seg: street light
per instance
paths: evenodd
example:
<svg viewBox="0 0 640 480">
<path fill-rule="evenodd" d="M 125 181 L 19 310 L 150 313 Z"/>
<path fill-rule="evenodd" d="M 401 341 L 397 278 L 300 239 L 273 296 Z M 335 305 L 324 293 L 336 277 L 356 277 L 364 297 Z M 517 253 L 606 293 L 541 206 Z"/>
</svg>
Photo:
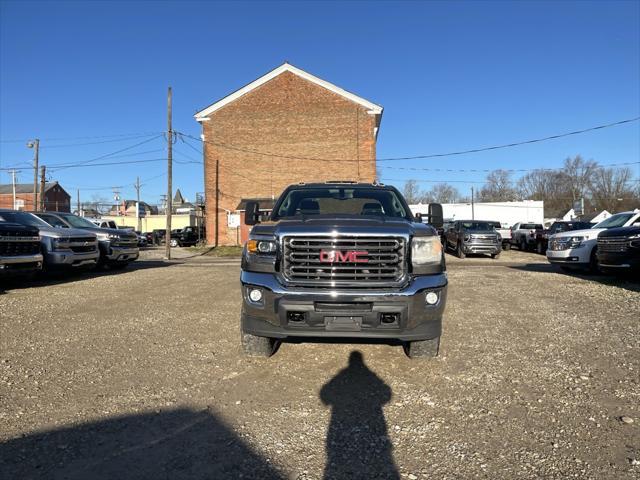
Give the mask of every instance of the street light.
<svg viewBox="0 0 640 480">
<path fill-rule="evenodd" d="M 34 149 L 34 179 L 33 202 L 33 210 L 36 211 L 38 210 L 38 194 L 37 189 L 38 185 L 38 173 L 39 151 L 39 139 L 34 139 L 36 140 L 27 142 L 26 147 Z"/>
</svg>

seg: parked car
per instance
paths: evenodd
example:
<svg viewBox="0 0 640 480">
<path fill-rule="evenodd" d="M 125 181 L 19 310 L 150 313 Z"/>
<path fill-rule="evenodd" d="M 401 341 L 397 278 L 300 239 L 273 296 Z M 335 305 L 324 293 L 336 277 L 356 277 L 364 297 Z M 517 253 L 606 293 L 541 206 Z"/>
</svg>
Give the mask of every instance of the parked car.
<svg viewBox="0 0 640 480">
<path fill-rule="evenodd" d="M 95 267 L 100 256 L 97 239 L 95 233 L 73 228 L 66 230 L 53 227 L 32 213 L 12 210 L 0 210 L 0 215 L 5 221 L 38 228 L 43 259 L 43 268 L 49 270 Z"/>
<path fill-rule="evenodd" d="M 544 255 L 548 247 L 548 241 L 549 237 L 558 233 L 577 230 L 587 229 L 591 228 L 592 224 L 588 222 L 572 221 L 556 221 L 547 229 L 540 229 L 536 230 L 536 252 Z"/>
<path fill-rule="evenodd" d="M 197 244 L 198 240 L 198 235 L 196 227 L 192 227 L 188 226 L 181 229 L 172 230 L 170 244 L 173 248 L 178 246 L 183 247 L 193 246 Z"/>
<path fill-rule="evenodd" d="M 502 248 L 505 250 L 509 250 L 511 246 L 511 230 L 508 224 L 502 224 L 497 221 L 490 221 L 488 222 L 500 236 L 502 240 Z"/>
<path fill-rule="evenodd" d="M 640 226 L 628 226 L 630 227 L 612 228 L 604 231 L 599 234 L 597 240 L 597 256 L 599 267 L 604 273 L 636 272 L 640 273 Z"/>
<path fill-rule="evenodd" d="M 454 250 L 459 258 L 464 258 L 468 254 L 489 254 L 493 258 L 497 258 L 502 250 L 502 240 L 499 234 L 495 230 L 491 222 L 476 220 L 456 220 L 449 228 L 446 234 L 445 250 L 450 249 Z"/>
<path fill-rule="evenodd" d="M 564 270 L 577 269 L 586 269 L 593 273 L 599 271 L 597 255 L 597 239 L 599 234 L 608 229 L 630 226 L 640 226 L 640 210 L 617 213 L 588 229 L 557 233 L 549 238 L 549 244 L 546 254 L 548 261 L 553 264 L 559 264 Z"/>
<path fill-rule="evenodd" d="M 93 223 L 100 228 L 104 228 L 117 229 L 117 225 L 114 220 L 109 220 L 93 218 L 87 218 L 85 219 Z"/>
<path fill-rule="evenodd" d="M 152 243 L 155 245 L 163 245 L 165 242 L 166 233 L 166 229 L 154 229 L 152 232 Z"/>
<path fill-rule="evenodd" d="M 138 241 L 138 248 L 142 248 L 147 246 L 147 236 L 141 232 L 139 231 L 134 231 L 137 237 Z"/>
<path fill-rule="evenodd" d="M 536 230 L 542 230 L 544 227 L 540 224 L 524 222 L 519 222 L 511 227 L 511 246 L 517 246 L 520 250 L 524 251 L 528 250 L 535 245 L 536 239 Z"/>
<path fill-rule="evenodd" d="M 124 268 L 130 263 L 138 258 L 139 254 L 139 250 L 137 244 L 137 237 L 135 233 L 116 229 L 104 228 L 99 227 L 84 218 L 70 213 L 56 212 L 37 212 L 34 214 L 53 227 L 61 229 L 72 228 L 81 230 L 88 233 L 89 232 L 96 235 L 99 243 L 99 266 L 108 266 L 114 269 Z"/>
<path fill-rule="evenodd" d="M 42 269 L 43 259 L 38 228 L 36 227 L 7 222 L 0 213 L 0 278 L 14 278 L 20 276 L 32 276 Z"/>
</svg>

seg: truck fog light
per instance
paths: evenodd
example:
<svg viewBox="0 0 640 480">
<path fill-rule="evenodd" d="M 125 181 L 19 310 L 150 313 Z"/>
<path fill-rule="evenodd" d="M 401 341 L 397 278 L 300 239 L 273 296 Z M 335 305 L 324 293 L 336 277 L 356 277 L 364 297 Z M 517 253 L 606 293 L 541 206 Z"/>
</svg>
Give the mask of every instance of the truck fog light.
<svg viewBox="0 0 640 480">
<path fill-rule="evenodd" d="M 426 303 L 430 305 L 435 305 L 438 301 L 438 294 L 435 292 L 428 292 L 426 295 Z"/>
<path fill-rule="evenodd" d="M 261 301 L 262 299 L 262 294 L 261 290 L 257 289 L 251 289 L 249 293 L 249 297 L 251 301 L 257 303 Z"/>
</svg>

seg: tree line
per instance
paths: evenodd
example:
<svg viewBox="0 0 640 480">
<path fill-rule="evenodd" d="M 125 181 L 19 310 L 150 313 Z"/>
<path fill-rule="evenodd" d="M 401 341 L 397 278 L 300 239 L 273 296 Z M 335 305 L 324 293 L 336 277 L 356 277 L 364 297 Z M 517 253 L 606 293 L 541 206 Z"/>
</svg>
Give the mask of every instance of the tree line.
<svg viewBox="0 0 640 480">
<path fill-rule="evenodd" d="M 530 171 L 515 181 L 511 171 L 500 169 L 492 171 L 487 175 L 485 182 L 476 192 L 473 199 L 477 202 L 489 202 L 531 200 L 543 200 L 546 217 L 560 217 L 573 207 L 573 202 L 583 198 L 586 212 L 606 210 L 612 213 L 636 208 L 640 208 L 640 178 L 635 180 L 631 167 L 601 167 L 595 160 L 586 160 L 578 155 L 565 159 L 561 169 L 539 169 Z M 421 190 L 416 180 L 408 180 L 403 187 L 403 193 L 409 204 L 422 203 L 470 203 L 470 195 L 462 195 L 457 188 L 447 183 L 437 183 L 427 190 Z"/>
</svg>

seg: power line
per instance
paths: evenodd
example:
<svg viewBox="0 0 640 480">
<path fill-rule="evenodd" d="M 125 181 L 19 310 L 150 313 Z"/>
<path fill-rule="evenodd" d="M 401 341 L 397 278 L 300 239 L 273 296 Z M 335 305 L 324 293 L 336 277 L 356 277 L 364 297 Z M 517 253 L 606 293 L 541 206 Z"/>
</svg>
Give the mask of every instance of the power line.
<svg viewBox="0 0 640 480">
<path fill-rule="evenodd" d="M 63 148 L 92 145 L 108 143 L 121 142 L 134 139 L 141 138 L 149 137 L 151 135 L 135 135 L 137 136 L 126 137 L 114 139 L 105 140 L 90 142 L 74 143 L 70 144 L 52 145 L 47 145 L 40 148 L 42 149 L 48 149 Z"/>
<path fill-rule="evenodd" d="M 461 155 L 514 147 L 524 145 L 542 142 L 580 134 L 621 125 L 633 122 L 640 120 L 640 116 L 606 124 L 544 137 L 492 146 L 475 148 L 467 150 L 411 156 L 380 158 L 376 162 L 410 160 L 436 158 Z M 335 159 L 317 158 L 279 154 L 244 148 L 208 140 L 204 140 L 182 132 L 175 132 L 183 138 L 186 137 L 190 139 L 220 147 L 258 155 L 296 160 L 354 162 L 363 161 L 356 159 Z"/>
<path fill-rule="evenodd" d="M 129 137 L 155 135 L 163 132 L 139 132 L 137 133 L 117 134 L 94 136 L 67 137 L 46 138 L 42 138 L 41 141 L 51 141 L 72 140 L 76 140 L 95 139 L 102 138 L 125 137 Z M 19 143 L 29 141 L 33 138 L 26 138 L 24 139 L 0 140 L 0 143 Z"/>
<path fill-rule="evenodd" d="M 381 166 L 380 166 L 379 168 L 391 169 L 395 170 L 416 171 L 443 172 L 477 173 L 489 173 L 496 170 L 502 170 L 508 172 L 520 172 L 543 171 L 556 171 L 563 170 L 565 167 L 542 168 L 520 169 L 504 169 L 500 168 L 494 169 L 460 169 L 438 168 L 412 167 Z M 640 161 L 636 162 L 629 162 L 598 165 L 595 169 L 602 169 L 610 167 L 626 166 L 640 164 Z"/>
</svg>

